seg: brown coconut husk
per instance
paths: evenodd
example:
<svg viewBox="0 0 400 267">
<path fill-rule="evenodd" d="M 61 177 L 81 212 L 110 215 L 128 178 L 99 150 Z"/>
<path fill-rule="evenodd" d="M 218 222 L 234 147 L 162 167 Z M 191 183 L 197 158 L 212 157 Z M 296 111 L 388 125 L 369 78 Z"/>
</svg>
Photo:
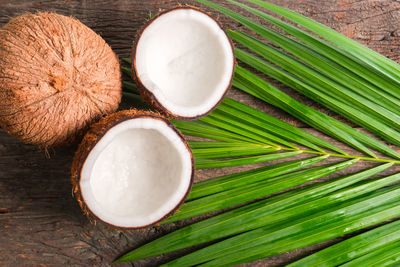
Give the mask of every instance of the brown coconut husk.
<svg viewBox="0 0 400 267">
<path fill-rule="evenodd" d="M 73 187 L 72 191 L 82 210 L 92 221 L 96 222 L 98 221 L 113 229 L 122 230 L 141 230 L 145 228 L 159 223 L 167 218 L 177 211 L 189 194 L 194 180 L 194 159 L 190 148 L 184 137 L 181 133 L 173 124 L 156 112 L 132 109 L 133 110 L 125 110 L 106 116 L 98 122 L 92 125 L 85 135 L 75 154 L 71 170 L 71 180 Z M 82 195 L 80 185 L 81 171 L 90 152 L 108 131 L 115 126 L 127 120 L 139 118 L 147 118 L 145 117 L 163 121 L 177 133 L 187 148 L 190 153 L 192 163 L 191 178 L 190 186 L 180 202 L 167 214 L 162 218 L 145 226 L 139 227 L 123 227 L 105 222 L 93 213 L 87 205 Z"/>
<path fill-rule="evenodd" d="M 27 143 L 33 144 L 46 148 L 52 146 L 67 144 L 72 142 L 87 129 L 89 125 L 104 115 L 116 111 L 121 99 L 121 73 L 118 58 L 102 38 L 89 28 L 76 19 L 52 13 L 39 13 L 35 14 L 26 14 L 11 20 L 0 29 L 0 97 L 3 101 L 0 105 L 0 125 L 5 131 Z"/>
<path fill-rule="evenodd" d="M 202 114 L 192 117 L 187 117 L 178 115 L 173 113 L 163 106 L 163 104 L 158 100 L 156 96 L 145 87 L 137 75 L 136 61 L 135 58 L 137 47 L 137 45 L 142 34 L 153 22 L 161 16 L 168 13 L 181 9 L 190 9 L 195 10 L 202 13 L 206 15 L 217 23 L 220 28 L 223 28 L 221 23 L 216 19 L 212 17 L 210 13 L 204 11 L 197 7 L 189 5 L 185 5 L 183 6 L 179 5 L 171 9 L 162 11 L 147 21 L 143 27 L 139 29 L 133 42 L 131 53 L 131 62 L 132 78 L 135 82 L 138 88 L 138 91 L 143 99 L 161 113 L 165 116 L 171 118 L 176 118 L 182 120 L 196 120 L 208 115 L 210 113 L 220 104 L 226 95 L 229 89 L 231 88 L 234 74 L 234 69 L 236 64 L 233 65 L 232 74 L 230 81 L 224 93 L 216 104 L 208 111 Z M 231 46 L 233 56 L 233 60 L 236 62 L 234 51 L 234 46 L 230 38 L 225 31 L 225 34 Z"/>
</svg>

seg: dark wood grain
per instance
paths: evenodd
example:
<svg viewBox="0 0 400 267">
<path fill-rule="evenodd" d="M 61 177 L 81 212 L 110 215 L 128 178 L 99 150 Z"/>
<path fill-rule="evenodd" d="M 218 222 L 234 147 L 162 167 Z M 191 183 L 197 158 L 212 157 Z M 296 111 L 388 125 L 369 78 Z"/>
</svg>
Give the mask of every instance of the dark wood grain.
<svg viewBox="0 0 400 267">
<path fill-rule="evenodd" d="M 49 155 L 33 146 L 25 145 L 0 131 L 0 266 L 106 266 L 119 255 L 129 249 L 136 247 L 192 221 L 172 224 L 162 227 L 153 227 L 141 232 L 118 232 L 90 222 L 82 213 L 72 196 L 69 175 L 69 169 L 76 146 L 61 148 L 49 151 Z M 112 47 L 119 56 L 129 56 L 131 45 L 137 30 L 145 21 L 149 13 L 154 14 L 161 9 L 167 9 L 178 4 L 196 4 L 190 1 L 155 0 L 141 1 L 136 0 L 98 1 L 57 0 L 51 1 L 0 0 L 0 26 L 6 23 L 10 18 L 27 12 L 52 11 L 76 17 L 100 34 Z M 295 0 L 275 0 L 274 2 L 297 11 L 327 25 L 394 60 L 400 61 L 400 31 L 398 27 L 400 2 L 388 0 Z M 228 95 L 299 126 L 304 125 L 282 112 L 241 93 L 232 90 Z M 324 244 L 247 264 L 249 266 L 281 265 L 325 245 Z M 154 266 L 183 253 L 179 252 L 136 262 L 135 266 Z M 300 96 L 289 89 L 272 82 L 301 101 L 337 117 L 335 114 Z M 197 179 L 205 179 L 215 175 L 221 175 L 233 170 L 218 170 L 198 172 Z M 222 16 L 219 19 L 225 28 L 236 28 L 241 26 Z M 129 266 L 133 264 L 127 263 L 117 266 Z M 363 168 L 367 165 L 361 164 L 356 168 Z"/>
</svg>

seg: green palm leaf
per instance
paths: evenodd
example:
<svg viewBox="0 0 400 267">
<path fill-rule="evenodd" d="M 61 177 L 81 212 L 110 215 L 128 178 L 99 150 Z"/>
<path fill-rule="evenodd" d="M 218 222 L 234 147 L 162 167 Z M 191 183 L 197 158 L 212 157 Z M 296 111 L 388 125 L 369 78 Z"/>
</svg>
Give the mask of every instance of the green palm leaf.
<svg viewBox="0 0 400 267">
<path fill-rule="evenodd" d="M 300 43 L 295 40 L 289 39 L 289 42 L 294 46 L 290 46 L 285 42 L 280 43 L 291 53 L 297 57 L 302 58 L 303 61 L 315 66 L 329 77 L 334 76 L 335 80 L 339 81 L 345 85 L 371 100 L 393 108 L 392 111 L 396 111 L 396 107 L 399 103 L 398 95 L 399 91 L 397 83 L 394 85 L 377 73 L 362 64 L 351 54 L 347 53 L 341 49 L 302 30 L 260 11 L 237 2 L 229 0 L 232 3 L 243 8 L 275 25 L 288 33 L 302 41 Z M 259 1 L 249 1 L 260 5 L 283 16 L 288 13 L 285 10 L 277 6 Z M 326 32 L 332 32 L 339 36 L 352 42 L 359 46 L 359 44 L 348 38 L 336 33 L 323 25 L 318 25 L 330 30 L 318 31 L 313 31 L 326 38 Z M 281 38 L 288 38 L 276 32 L 272 32 Z M 316 23 L 312 23 L 309 28 L 315 30 Z M 298 17 L 298 14 L 292 13 L 293 16 L 286 16 L 286 18 Z M 367 49 L 371 53 L 375 53 L 374 51 Z M 373 96 L 380 95 L 378 99 Z M 388 102 L 380 102 L 381 99 Z M 304 23 L 299 25 L 307 26 Z M 306 20 L 309 18 L 302 17 Z M 358 75 L 351 75 L 353 73 Z"/>
<path fill-rule="evenodd" d="M 351 238 L 309 256 L 289 265 L 290 267 L 313 266 L 335 266 L 346 263 L 348 266 L 356 264 L 360 264 L 357 266 L 365 266 L 361 264 L 360 260 L 366 260 L 363 256 L 372 253 L 381 255 L 383 251 L 386 251 L 393 246 L 399 247 L 400 237 L 400 221 L 396 221 Z M 375 258 L 378 255 L 371 255 L 367 256 Z M 365 263 L 371 263 L 370 261 Z"/>
<path fill-rule="evenodd" d="M 352 160 L 334 165 L 331 165 L 303 170 L 282 175 L 273 179 L 267 179 L 269 175 L 257 175 L 257 179 L 264 179 L 260 182 L 255 183 L 253 178 L 247 173 L 240 178 L 246 178 L 246 181 L 230 181 L 223 183 L 218 183 L 218 188 L 224 187 L 224 191 L 216 193 L 206 196 L 202 196 L 202 198 L 184 203 L 180 210 L 166 221 L 171 222 L 193 217 L 204 213 L 218 210 L 229 207 L 262 197 L 273 193 L 285 190 L 322 177 L 348 167 L 358 160 Z M 318 158 L 315 158 L 315 161 L 320 161 L 325 159 L 325 157 Z M 208 194 L 217 188 L 211 186 L 213 190 L 207 190 Z M 198 187 L 192 192 L 195 194 L 199 191 Z M 237 187 L 230 190 L 227 189 L 233 187 Z M 245 185 L 239 186 L 240 182 Z M 235 186 L 232 186 L 233 182 L 235 182 Z"/>
<path fill-rule="evenodd" d="M 298 160 L 281 163 L 270 166 L 263 167 L 243 172 L 236 173 L 229 175 L 212 179 L 197 183 L 193 187 L 188 199 L 203 197 L 208 195 L 235 188 L 258 182 L 270 178 L 286 174 L 317 163 L 327 158 L 329 156 L 321 156 L 319 157 L 315 157 L 304 160 Z M 353 162 L 344 163 L 344 167 L 348 164 L 352 164 Z"/>
<path fill-rule="evenodd" d="M 298 190 L 293 192 L 289 192 L 245 206 L 181 229 L 146 245 L 126 255 L 122 260 L 126 259 L 131 260 L 138 259 L 183 248 L 205 242 L 258 228 L 267 225 L 280 225 L 283 219 L 291 220 L 295 219 L 302 220 L 305 215 L 309 215 L 319 210 L 325 210 L 329 207 L 335 207 L 338 203 L 346 201 L 346 199 L 334 196 L 343 195 L 343 188 L 348 188 L 348 197 L 355 197 L 354 193 L 361 188 L 356 187 L 355 189 L 351 186 L 356 182 L 371 176 L 389 167 L 388 165 L 382 165 L 353 175 L 340 178 L 335 181 L 330 181 L 309 187 L 305 190 Z M 276 219 L 271 219 L 273 214 Z M 318 201 L 320 205 L 315 205 Z M 334 192 L 340 192 L 335 195 Z"/>
<path fill-rule="evenodd" d="M 260 127 L 265 131 L 270 131 L 277 135 L 282 137 L 282 132 L 285 132 L 285 137 L 291 141 L 310 148 L 315 150 L 323 152 L 318 146 L 343 154 L 344 152 L 335 146 L 329 143 L 295 127 L 289 124 L 275 118 L 267 114 L 250 107 L 241 103 L 228 98 L 227 97 L 214 113 L 220 110 L 233 116 L 237 113 L 236 118 L 241 118 L 237 116 L 241 116 L 246 119 L 247 122 L 252 123 Z M 239 114 L 238 111 L 242 111 Z"/>
<path fill-rule="evenodd" d="M 370 130 L 374 133 L 390 141 L 395 144 L 400 144 L 400 134 L 382 122 L 381 119 L 393 127 L 399 128 L 400 117 L 396 114 L 369 100 L 349 90 L 338 82 L 334 81 L 297 60 L 283 53 L 275 48 L 269 46 L 251 37 L 240 32 L 231 32 L 230 33 L 231 38 L 237 41 L 253 51 L 265 57 L 274 63 L 291 73 L 286 73 L 278 68 L 254 57 L 254 61 L 246 60 L 249 56 L 245 53 L 241 51 L 236 51 L 237 58 L 253 67 L 255 67 L 264 73 L 288 85 L 316 101 L 319 102 L 332 109 L 340 111 L 340 114 L 349 119 Z M 306 82 L 297 77 L 308 77 Z M 255 61 L 259 64 L 251 64 Z"/>
<path fill-rule="evenodd" d="M 398 89 L 393 89 L 393 86 L 399 88 L 400 78 L 400 66 L 395 62 L 364 46 L 345 36 L 340 34 L 326 26 L 312 20 L 306 17 L 289 10 L 270 3 L 258 0 L 245 0 L 249 2 L 254 3 L 288 19 L 306 28 L 333 43 L 343 50 L 342 55 L 346 55 L 351 58 L 357 59 L 373 72 L 381 74 L 385 77 L 382 81 L 386 87 L 397 91 L 397 97 L 399 92 Z M 359 66 L 355 65 L 348 68 L 353 71 L 357 71 Z M 345 57 L 341 56 L 336 59 L 346 59 Z M 393 81 L 395 85 L 389 83 Z M 359 74 L 362 75 L 361 71 Z"/>
<path fill-rule="evenodd" d="M 279 151 L 279 148 L 266 145 L 253 144 L 249 143 L 239 143 L 217 142 L 210 142 L 192 141 L 189 146 L 194 149 L 193 153 L 196 159 L 216 159 L 226 157 L 232 157 L 249 156 L 263 154 L 267 154 L 271 152 Z"/>
<path fill-rule="evenodd" d="M 347 263 L 343 264 L 343 266 L 350 266 L 354 267 L 359 266 L 364 266 L 368 265 L 373 266 L 397 266 L 400 259 L 400 253 L 399 248 L 400 242 L 396 242 L 394 243 L 389 243 L 384 246 L 383 247 L 369 253 Z"/>
<path fill-rule="evenodd" d="M 400 111 L 397 107 L 400 103 L 400 67 L 395 63 L 324 26 L 300 15 L 272 4 L 257 0 L 246 0 L 286 18 L 328 40 L 324 40 L 263 12 L 232 0 L 228 1 L 262 18 L 290 34 L 292 38 L 268 28 L 217 4 L 204 0 L 196 0 L 234 19 L 281 48 L 284 52 L 239 31 L 227 31 L 231 38 L 253 53 L 235 48 L 235 54 L 241 65 L 251 67 L 287 85 L 368 130 L 371 134 L 367 134 L 297 101 L 242 66 L 236 66 L 233 86 L 281 109 L 328 136 L 352 148 L 352 152 L 346 152 L 329 142 L 253 108 L 227 97 L 209 116 L 196 121 L 172 121 L 184 134 L 205 139 L 201 141 L 190 141 L 197 168 L 231 167 L 265 162 L 265 166 L 212 179 L 195 184 L 189 196 L 179 211 L 166 220 L 163 224 L 179 221 L 213 211 L 229 208 L 229 210 L 175 231 L 138 248 L 120 257 L 116 262 L 131 261 L 178 250 L 212 241 L 210 245 L 169 262 L 165 266 L 191 266 L 195 265 L 224 266 L 247 262 L 301 248 L 347 234 L 400 216 L 400 185 L 400 173 L 382 177 L 382 172 L 400 163 L 400 154 L 371 133 L 394 145 L 400 145 Z M 357 266 L 372 263 L 386 266 L 400 261 L 398 220 L 346 240 L 294 263 L 299 266 L 314 265 L 334 266 L 338 264 Z M 346 169 L 360 161 L 375 163 L 373 167 L 345 176 L 337 177 L 337 171 Z M 124 82 L 124 97 L 138 101 L 137 89 L 131 82 Z M 319 179 L 336 173 L 336 179 Z M 123 72 L 130 73 L 129 69 L 124 67 Z"/>
</svg>

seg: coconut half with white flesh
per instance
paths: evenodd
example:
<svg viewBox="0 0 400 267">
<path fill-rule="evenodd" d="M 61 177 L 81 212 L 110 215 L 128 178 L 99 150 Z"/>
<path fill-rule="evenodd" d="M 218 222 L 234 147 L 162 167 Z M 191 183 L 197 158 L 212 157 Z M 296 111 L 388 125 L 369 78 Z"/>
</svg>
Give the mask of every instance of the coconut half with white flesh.
<svg viewBox="0 0 400 267">
<path fill-rule="evenodd" d="M 191 7 L 177 7 L 177 8 L 161 13 L 150 21 L 137 37 L 132 52 L 132 63 L 133 77 L 138 84 L 139 90 L 142 96 L 160 111 L 172 117 L 183 119 L 196 119 L 206 115 L 214 109 L 222 100 L 231 85 L 234 71 L 235 61 L 232 43 L 218 22 L 205 13 Z"/>
<path fill-rule="evenodd" d="M 191 150 L 180 132 L 167 120 L 152 112 L 133 110 L 129 110 L 116 113 L 106 117 L 94 125 L 85 136 L 76 153 L 72 167 L 72 180 L 74 193 L 81 207 L 85 213 L 101 221 L 114 228 L 137 229 L 155 224 L 173 213 L 182 203 L 188 194 L 193 183 L 194 163 Z"/>
</svg>

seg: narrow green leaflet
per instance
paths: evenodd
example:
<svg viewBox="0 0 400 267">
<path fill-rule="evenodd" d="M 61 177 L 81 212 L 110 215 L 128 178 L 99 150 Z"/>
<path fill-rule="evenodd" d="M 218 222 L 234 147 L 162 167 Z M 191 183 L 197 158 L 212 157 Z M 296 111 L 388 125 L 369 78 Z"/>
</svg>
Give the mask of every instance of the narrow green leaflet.
<svg viewBox="0 0 400 267">
<path fill-rule="evenodd" d="M 235 79 L 233 83 L 235 87 L 240 89 L 284 110 L 295 117 L 296 117 L 319 130 L 346 143 L 355 148 L 371 156 L 376 157 L 370 150 L 360 143 L 361 142 L 378 151 L 395 158 L 400 158 L 400 155 L 395 151 L 381 142 L 355 129 L 324 114 L 298 102 L 252 73 L 238 66 L 237 65 Z"/>
<path fill-rule="evenodd" d="M 280 28 L 300 40 L 302 43 L 291 40 L 288 42 L 280 42 L 285 49 L 297 57 L 315 67 L 320 71 L 325 73 L 329 76 L 333 76 L 337 80 L 355 90 L 356 92 L 369 97 L 370 100 L 377 101 L 385 106 L 389 105 L 394 108 L 390 110 L 395 111 L 399 100 L 400 87 L 384 77 L 382 77 L 382 73 L 376 72 L 353 56 L 327 41 L 316 37 L 292 25 L 263 12 L 231 0 L 227 1 L 245 9 L 250 12 L 262 18 Z M 257 4 L 271 6 L 271 4 L 257 1 Z M 380 102 L 381 99 L 389 102 Z M 283 9 L 277 6 L 277 9 Z M 374 95 L 378 97 L 374 99 Z"/>
<path fill-rule="evenodd" d="M 121 60 L 129 64 L 131 64 L 131 59 L 129 58 L 124 57 L 122 58 L 121 59 Z"/>
<path fill-rule="evenodd" d="M 304 207 L 296 207 L 297 211 L 303 211 L 302 215 L 294 219 L 289 220 L 296 211 L 292 209 L 287 210 L 280 214 L 269 216 L 268 225 L 259 228 L 227 239 L 194 252 L 171 262 L 168 266 L 191 266 L 210 261 L 212 259 L 219 259 L 212 263 L 216 266 L 223 264 L 236 264 L 248 261 L 248 257 L 252 257 L 251 260 L 256 260 L 252 256 L 260 258 L 277 254 L 273 249 L 283 247 L 284 251 L 278 251 L 281 253 L 327 240 L 394 217 L 400 215 L 399 203 L 400 195 L 400 189 L 373 193 L 369 196 L 354 199 L 357 195 L 361 195 L 373 191 L 383 185 L 374 182 L 371 184 L 365 184 L 358 188 L 353 188 L 346 192 L 349 195 L 346 202 L 343 200 L 346 199 L 344 191 L 330 197 L 330 199 L 340 199 L 342 204 L 331 208 L 325 209 L 306 218 L 307 212 L 310 212 L 309 208 L 316 206 L 304 204 Z M 294 235 L 300 235 L 305 233 L 306 244 L 302 244 L 298 238 L 293 238 Z M 275 242 L 285 238 L 291 238 L 293 246 L 292 248 L 288 242 Z M 400 174 L 389 178 L 389 184 L 400 179 Z M 306 237 L 315 232 L 315 239 Z M 378 211 L 382 209 L 383 215 L 375 210 L 371 212 L 375 207 Z M 325 203 L 325 198 L 319 201 Z M 387 210 L 385 204 L 390 204 Z M 387 179 L 383 184 L 388 185 Z M 366 219 L 370 216 L 372 216 L 371 220 Z M 289 210 L 290 214 L 284 216 Z"/>
<path fill-rule="evenodd" d="M 243 203 L 294 187 L 338 171 L 347 167 L 355 162 L 354 159 L 353 161 L 341 163 L 334 165 L 325 166 L 308 169 L 290 173 L 280 176 L 275 179 L 268 179 L 268 180 L 229 190 L 218 193 L 195 200 L 184 203 L 178 212 L 167 221 L 170 222 L 186 219 L 208 212 L 219 210 L 237 205 Z"/>
<path fill-rule="evenodd" d="M 369 266 L 377 266 L 381 267 L 388 266 L 398 266 L 400 262 L 400 241 L 393 243 L 389 242 L 382 247 L 378 249 L 360 257 L 344 264 L 342 266 L 348 267 Z"/>
<path fill-rule="evenodd" d="M 317 231 L 313 230 L 309 231 L 302 231 L 298 234 L 279 239 L 278 244 L 269 243 L 267 244 L 263 244 L 250 248 L 241 250 L 238 257 L 232 255 L 225 257 L 220 257 L 201 266 L 219 266 L 234 265 L 255 260 L 282 253 L 324 241 L 358 230 L 371 225 L 379 223 L 399 215 L 399 205 L 395 202 L 382 206 L 373 208 L 366 212 L 356 215 L 347 215 L 346 218 L 339 222 L 328 224 Z M 359 265 L 353 265 L 356 266 L 367 266 L 366 265 Z"/>
<path fill-rule="evenodd" d="M 261 143 L 269 144 L 278 146 L 281 145 L 293 148 L 297 148 L 295 146 L 279 137 L 273 135 L 255 128 L 250 125 L 244 125 L 239 122 L 226 121 L 229 119 L 227 117 L 226 120 L 216 119 L 212 114 L 199 120 L 200 121 L 207 124 L 225 129 L 238 135 L 247 136 L 252 139 Z"/>
<path fill-rule="evenodd" d="M 346 176 L 336 180 L 324 182 L 325 183 L 310 186 L 307 188 L 295 191 L 291 191 L 277 196 L 250 204 L 177 230 L 126 254 L 119 259 L 118 262 L 140 259 L 188 247 L 224 237 L 258 228 L 264 225 L 273 223 L 268 219 L 271 214 L 277 214 L 282 213 L 276 222 L 280 223 L 279 218 L 286 216 L 290 218 L 302 217 L 305 211 L 312 214 L 313 210 L 308 210 L 309 206 L 302 209 L 296 208 L 307 203 L 319 200 L 323 205 L 320 207 L 313 205 L 315 210 L 322 209 L 332 206 L 346 199 L 336 198 L 324 199 L 324 197 L 346 187 L 348 187 L 360 181 L 378 173 L 388 168 L 392 164 L 385 164 L 352 175 Z M 352 194 L 348 194 L 350 198 Z"/>
<path fill-rule="evenodd" d="M 283 135 L 283 129 L 263 122 L 256 118 L 249 116 L 245 118 L 241 116 L 242 114 L 233 109 L 228 106 L 221 104 L 219 108 L 209 115 L 209 117 L 213 117 L 217 119 L 225 121 L 233 125 L 237 125 L 239 127 L 245 128 L 250 131 L 251 129 L 255 132 L 261 132 L 264 134 L 279 136 L 279 139 L 274 139 L 278 142 L 283 145 L 290 148 L 298 148 L 287 141 L 290 141 L 302 145 L 321 152 L 325 152 L 323 150 L 299 136 L 291 133 L 290 131 L 285 131 Z"/>
<path fill-rule="evenodd" d="M 351 135 L 343 130 L 340 126 L 341 122 L 335 120 L 328 116 L 305 105 L 300 103 L 279 90 L 252 73 L 237 65 L 235 75 L 235 79 L 233 83 L 234 86 L 248 93 L 282 109 L 310 125 L 333 137 L 334 137 L 350 145 L 356 149 L 365 153 L 373 157 L 376 157 L 376 155 Z"/>
<path fill-rule="evenodd" d="M 307 140 L 307 143 L 300 143 L 311 148 L 317 150 L 322 151 L 316 147 L 309 146 L 310 143 L 320 146 L 339 153 L 344 154 L 342 150 L 331 144 L 327 142 L 322 139 L 318 138 L 303 130 L 293 126 L 274 117 L 258 110 L 248 106 L 229 98 L 225 98 L 222 104 L 217 109 L 233 114 L 232 109 L 234 109 L 237 111 L 241 111 L 241 117 L 253 121 L 254 119 L 258 120 L 261 127 L 269 127 L 273 126 L 277 127 L 282 132 L 288 133 L 292 133 L 299 137 L 303 142 Z M 298 142 L 296 137 L 295 142 Z"/>
<path fill-rule="evenodd" d="M 348 90 L 340 84 L 321 74 L 297 60 L 272 47 L 265 44 L 245 34 L 235 31 L 230 31 L 230 36 L 234 39 L 253 51 L 293 74 L 294 75 L 287 75 L 281 70 L 260 60 L 257 69 L 258 69 L 283 83 L 288 85 L 314 100 L 321 103 L 349 119 L 368 129 L 372 132 L 390 141 L 394 144 L 399 144 L 400 134 L 391 127 L 399 129 L 400 116 L 391 112 L 383 107 L 372 102 Z M 237 58 L 242 61 L 244 54 L 240 51 L 236 51 Z M 299 79 L 298 77 L 307 77 L 307 83 Z M 385 120 L 390 127 L 383 123 Z M 249 65 L 254 67 L 250 61 Z M 273 75 L 278 72 L 280 75 Z M 285 76 L 285 80 L 280 78 Z M 271 67 L 273 71 L 271 76 Z"/>
<path fill-rule="evenodd" d="M 352 99 L 347 99 L 340 93 L 336 93 L 335 88 L 340 86 L 337 85 L 329 88 L 321 84 L 313 83 L 311 74 L 303 74 L 303 76 L 308 77 L 308 82 L 313 85 L 308 84 L 294 76 L 291 75 L 255 57 L 251 58 L 244 52 L 238 49 L 236 49 L 237 58 L 253 67 L 257 64 L 257 69 L 286 84 L 314 100 L 323 104 L 331 109 L 336 111 L 343 116 L 351 120 L 394 144 L 399 144 L 400 134 L 383 122 L 384 122 L 385 118 L 390 125 L 394 125 L 391 120 L 396 120 L 397 115 L 392 115 L 382 116 L 376 112 L 379 108 L 371 103 L 366 103 L 360 104 L 369 108 L 358 107 L 357 97 Z M 291 62 L 288 66 L 299 70 L 302 68 Z M 326 94 L 332 88 L 334 88 L 330 96 Z M 277 60 L 282 63 L 284 60 Z M 371 111 L 370 107 L 375 109 Z M 318 87 L 322 89 L 314 89 Z"/>
<path fill-rule="evenodd" d="M 196 159 L 212 159 L 225 158 L 245 156 L 250 156 L 263 154 L 263 155 L 280 150 L 279 148 L 276 148 L 265 145 L 242 144 L 217 142 L 189 142 L 190 146 L 193 150 L 193 153 Z M 204 144 L 204 147 L 198 147 L 199 143 Z M 220 146 L 221 144 L 226 146 Z"/>
<path fill-rule="evenodd" d="M 300 151 L 294 151 L 292 152 L 286 152 L 274 153 L 266 155 L 255 156 L 249 157 L 244 157 L 236 159 L 215 160 L 209 159 L 202 159 L 196 158 L 195 165 L 197 169 L 209 168 L 228 167 L 244 165 L 252 164 L 270 161 L 281 159 L 289 158 L 304 152 Z"/>
<path fill-rule="evenodd" d="M 139 94 L 137 88 L 137 86 L 133 83 L 125 81 L 123 81 L 123 86 L 124 88 L 129 90 L 129 92 L 135 94 Z"/>
<path fill-rule="evenodd" d="M 226 148 L 228 149 L 241 148 L 245 149 L 246 148 L 263 148 L 261 149 L 267 148 L 271 148 L 270 146 L 266 146 L 264 145 L 247 143 L 235 142 L 225 142 L 195 141 L 190 141 L 189 139 L 188 143 L 189 143 L 191 148 L 194 149 L 210 149 L 218 148 L 222 149 Z"/>
<path fill-rule="evenodd" d="M 359 257 L 375 251 L 378 249 L 387 250 L 387 246 L 391 246 L 395 243 L 400 247 L 400 220 L 381 226 L 351 238 L 320 251 L 293 263 L 288 265 L 291 267 L 298 267 L 307 266 L 311 267 L 324 266 L 337 266 L 349 262 L 351 266 L 352 260 L 359 258 Z M 363 266 L 362 264 L 358 266 Z"/>
<path fill-rule="evenodd" d="M 400 66 L 395 62 L 364 46 L 324 25 L 290 10 L 278 6 L 273 4 L 258 0 L 245 0 L 247 1 L 256 4 L 288 19 L 310 30 L 340 47 L 350 55 L 357 58 L 367 66 L 374 70 L 378 73 L 385 77 L 386 81 L 390 81 L 391 80 L 397 84 L 400 84 Z M 199 2 L 207 2 L 202 0 L 195 0 Z M 345 57 L 341 56 L 340 59 Z"/>
<path fill-rule="evenodd" d="M 129 76 L 130 74 L 131 76 L 131 69 L 130 69 L 126 67 L 121 66 L 123 67 L 121 67 L 122 72 Z"/>
<path fill-rule="evenodd" d="M 264 144 L 264 143 L 254 139 L 244 136 L 216 127 L 197 121 L 183 121 L 173 120 L 173 124 L 179 128 L 183 134 L 195 136 L 202 137 L 215 140 L 233 142 L 231 141 L 235 141 Z M 267 143 L 271 145 L 276 146 L 278 145 Z"/>
<path fill-rule="evenodd" d="M 315 157 L 302 160 L 296 160 L 277 164 L 247 171 L 241 172 L 236 173 L 224 176 L 215 178 L 194 184 L 190 196 L 189 194 L 189 199 L 196 197 L 196 198 L 207 195 L 227 190 L 260 181 L 264 179 L 274 177 L 288 173 L 314 164 L 324 160 L 329 157 L 325 155 L 326 156 Z M 348 162 L 344 164 L 348 164 L 350 165 L 354 162 Z M 353 160 L 357 162 L 357 159 Z"/>
</svg>

